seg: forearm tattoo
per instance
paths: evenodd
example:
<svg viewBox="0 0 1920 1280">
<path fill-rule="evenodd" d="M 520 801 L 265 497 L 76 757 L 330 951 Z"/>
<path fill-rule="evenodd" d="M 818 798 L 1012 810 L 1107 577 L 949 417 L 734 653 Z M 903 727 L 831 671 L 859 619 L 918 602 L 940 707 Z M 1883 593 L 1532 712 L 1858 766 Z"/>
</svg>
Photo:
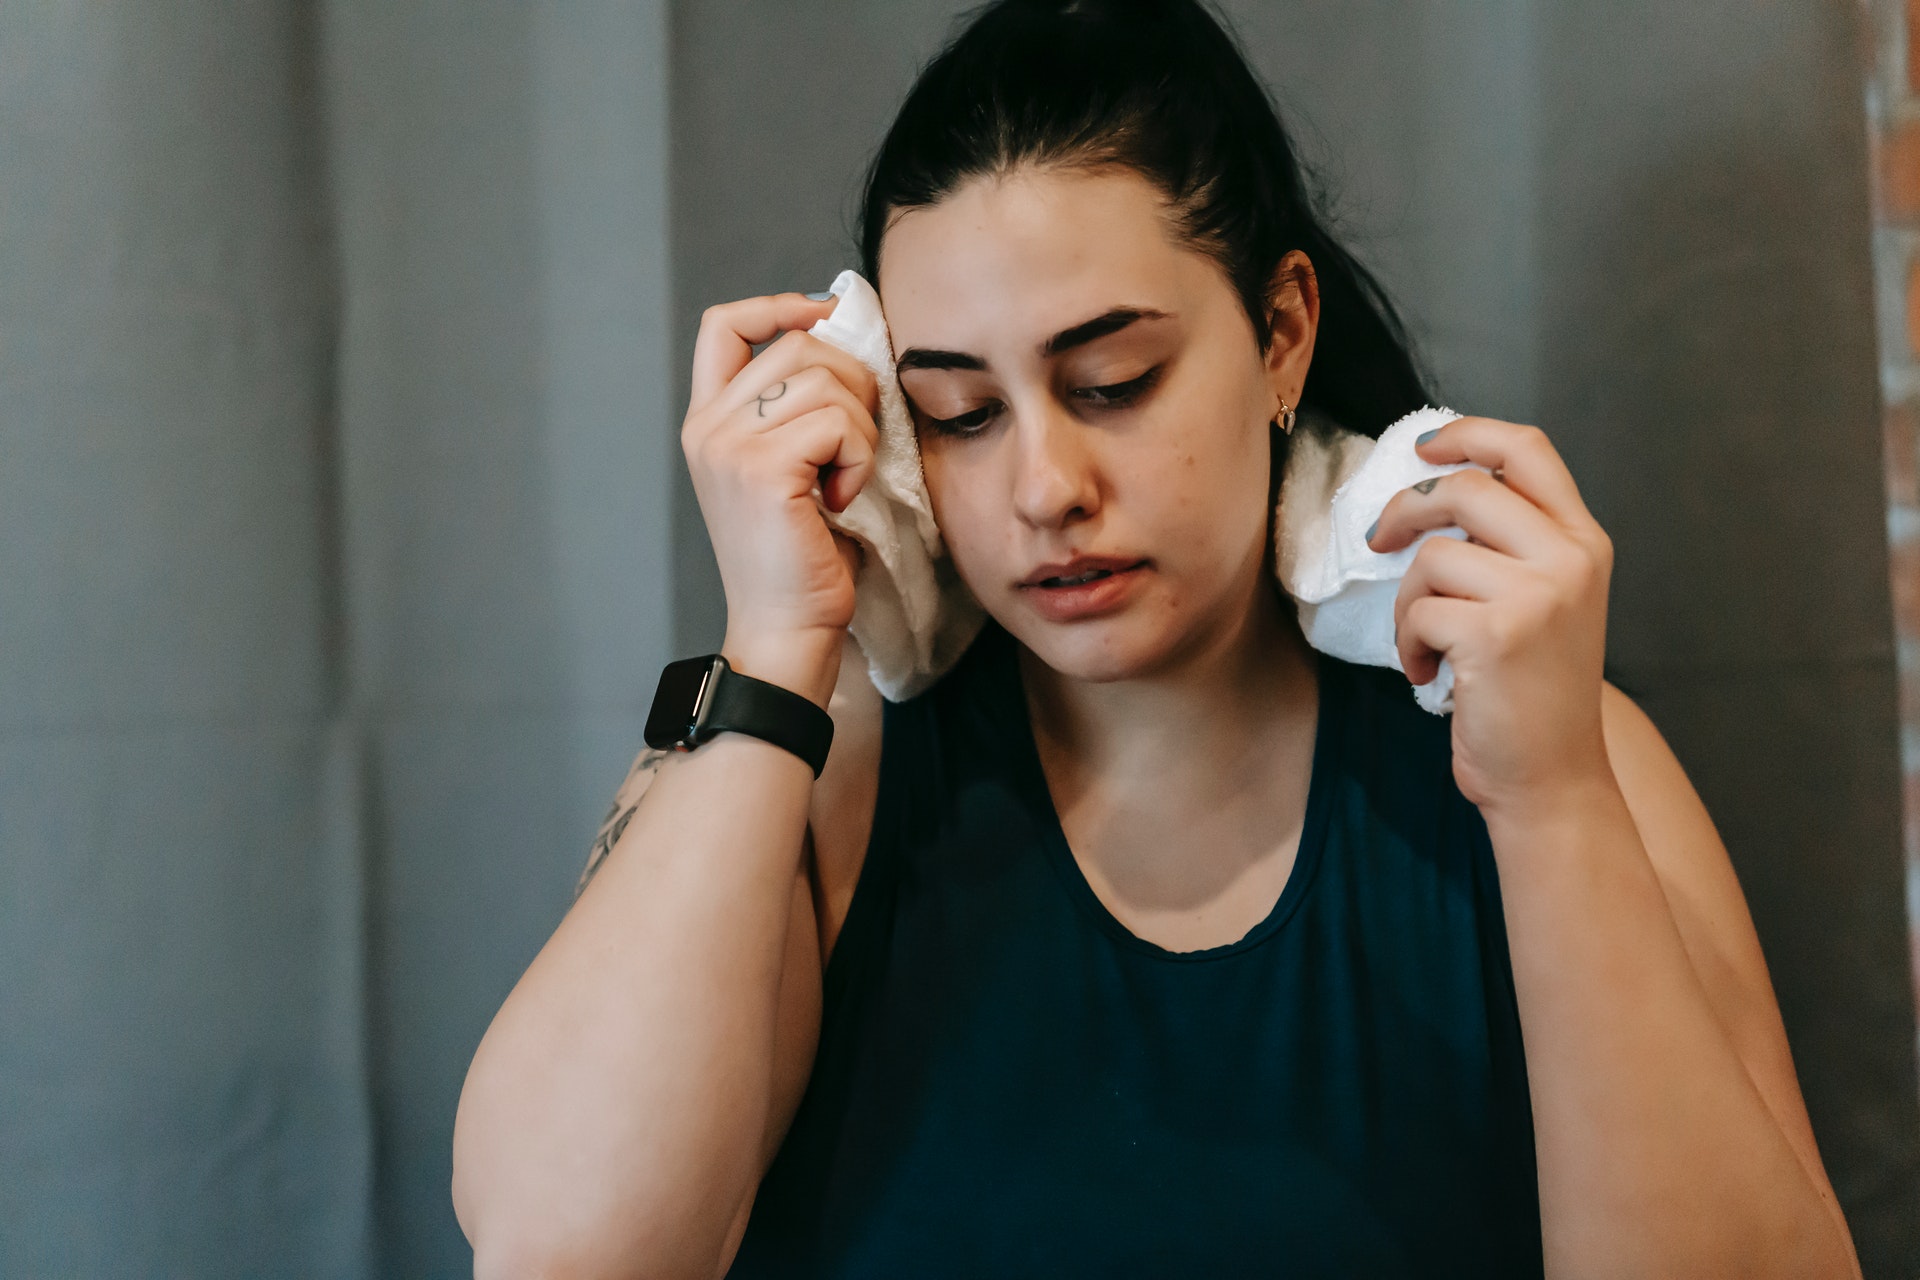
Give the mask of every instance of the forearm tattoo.
<svg viewBox="0 0 1920 1280">
<path fill-rule="evenodd" d="M 575 894 L 576 900 L 598 871 L 632 819 L 653 776 L 667 756 L 665 751 L 649 749 L 639 756 L 618 791 L 615 802 L 606 815 L 593 843 L 588 861 L 576 885 Z"/>
</svg>

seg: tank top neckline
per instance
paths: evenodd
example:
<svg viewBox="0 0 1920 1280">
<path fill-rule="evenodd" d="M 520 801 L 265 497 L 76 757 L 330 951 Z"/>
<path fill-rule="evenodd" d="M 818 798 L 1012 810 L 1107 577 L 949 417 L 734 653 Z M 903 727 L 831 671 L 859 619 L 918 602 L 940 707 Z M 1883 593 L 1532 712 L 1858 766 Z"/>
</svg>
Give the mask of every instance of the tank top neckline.
<svg viewBox="0 0 1920 1280">
<path fill-rule="evenodd" d="M 1152 959 L 1173 963 L 1203 963 L 1245 954 L 1281 930 L 1307 896 L 1322 858 L 1331 799 L 1338 731 L 1345 718 L 1343 705 L 1345 685 L 1339 663 L 1314 651 L 1317 688 L 1316 722 L 1308 794 L 1295 858 L 1282 889 L 1268 914 L 1238 940 L 1192 951 L 1173 951 L 1135 934 L 1105 906 L 1087 880 L 1068 843 L 1040 761 L 1019 671 L 1016 642 L 1005 632 L 993 638 L 1012 721 L 1014 758 L 1009 762 L 1016 785 L 1025 793 L 1040 823 L 1039 835 L 1045 856 L 1083 916 L 1118 945 Z"/>
</svg>

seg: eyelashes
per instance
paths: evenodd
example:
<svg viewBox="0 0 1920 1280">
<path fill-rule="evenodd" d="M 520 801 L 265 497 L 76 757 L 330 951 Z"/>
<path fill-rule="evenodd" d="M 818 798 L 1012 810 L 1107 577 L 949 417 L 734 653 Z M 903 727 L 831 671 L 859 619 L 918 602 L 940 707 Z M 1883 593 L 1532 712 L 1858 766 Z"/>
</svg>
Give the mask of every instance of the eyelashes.
<svg viewBox="0 0 1920 1280">
<path fill-rule="evenodd" d="M 994 406 L 981 406 L 963 415 L 945 419 L 926 417 L 926 426 L 938 434 L 959 437 L 965 437 L 978 434 L 984 429 L 991 417 Z"/>
<path fill-rule="evenodd" d="M 1126 382 L 1074 389 L 1067 394 L 1071 399 L 1096 412 L 1110 412 L 1135 407 L 1160 380 L 1164 366 L 1157 366 Z M 923 416 L 925 425 L 938 434 L 962 438 L 982 434 L 1003 407 L 997 402 L 990 402 L 964 414 L 942 419 Z"/>
<path fill-rule="evenodd" d="M 1072 395 L 1098 408 L 1114 408 L 1130 406 L 1140 400 L 1159 378 L 1162 367 L 1156 366 L 1138 377 L 1126 382 L 1076 390 Z"/>
</svg>

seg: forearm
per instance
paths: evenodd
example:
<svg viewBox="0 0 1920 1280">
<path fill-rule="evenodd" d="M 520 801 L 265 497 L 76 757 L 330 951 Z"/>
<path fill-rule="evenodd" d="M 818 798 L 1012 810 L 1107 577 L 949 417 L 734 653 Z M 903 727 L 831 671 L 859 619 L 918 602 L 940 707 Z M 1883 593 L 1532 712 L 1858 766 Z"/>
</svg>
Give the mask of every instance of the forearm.
<svg viewBox="0 0 1920 1280">
<path fill-rule="evenodd" d="M 698 1274 L 712 1259 L 760 1173 L 772 1091 L 776 1016 L 812 783 L 807 764 L 776 746 L 725 733 L 691 754 L 668 756 L 609 857 L 509 997 L 476 1053 L 462 1096 L 455 1134 L 455 1201 L 478 1256 L 502 1259 L 507 1270 L 556 1266 L 568 1274 Z M 738 669 L 765 670 L 731 655 Z"/>
<path fill-rule="evenodd" d="M 1532 1097 L 1546 1253 L 1549 1275 L 1852 1275 L 1846 1242 L 1710 1006 L 1624 800 L 1609 780 L 1528 813 L 1487 814 L 1498 864 Z"/>
</svg>

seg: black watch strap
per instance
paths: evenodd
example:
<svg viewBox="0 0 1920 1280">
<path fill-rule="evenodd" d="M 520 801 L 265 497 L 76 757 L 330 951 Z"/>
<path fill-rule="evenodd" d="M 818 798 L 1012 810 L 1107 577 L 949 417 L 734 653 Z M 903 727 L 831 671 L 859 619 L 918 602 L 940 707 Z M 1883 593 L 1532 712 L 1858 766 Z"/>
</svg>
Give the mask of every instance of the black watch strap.
<svg viewBox="0 0 1920 1280">
<path fill-rule="evenodd" d="M 722 731 L 740 732 L 766 740 L 803 758 L 818 778 L 827 760 L 834 727 L 830 714 L 808 698 L 778 685 L 738 673 L 729 667 L 718 679 L 704 729 L 707 736 Z"/>
<path fill-rule="evenodd" d="M 735 672 L 721 655 L 714 654 L 670 664 L 663 672 L 646 736 L 649 747 L 693 749 L 720 732 L 737 732 L 756 737 L 787 750 L 803 759 L 818 778 L 827 759 L 834 729 L 830 715 L 813 701 L 781 686 Z"/>
</svg>

